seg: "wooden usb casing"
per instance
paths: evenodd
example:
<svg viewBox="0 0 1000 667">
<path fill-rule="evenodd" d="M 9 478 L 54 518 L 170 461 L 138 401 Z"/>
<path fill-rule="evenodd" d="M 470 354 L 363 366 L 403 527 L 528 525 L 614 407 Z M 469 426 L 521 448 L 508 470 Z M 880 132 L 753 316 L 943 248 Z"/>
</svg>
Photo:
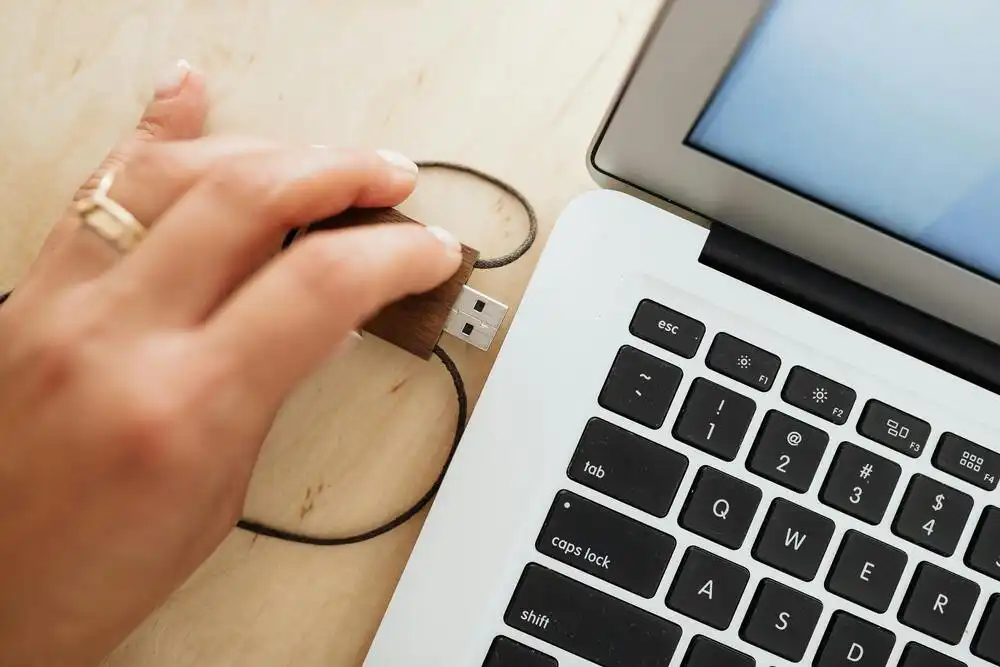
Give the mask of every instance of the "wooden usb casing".
<svg viewBox="0 0 1000 667">
<path fill-rule="evenodd" d="M 480 252 L 462 243 L 463 260 L 458 270 L 449 280 L 428 292 L 408 296 L 384 308 L 366 323 L 363 330 L 423 359 L 430 358 L 443 332 L 452 308 L 470 277 Z M 311 225 L 306 233 L 323 230 L 331 230 L 366 224 L 399 223 L 421 223 L 392 208 L 367 209 L 356 208 Z"/>
</svg>

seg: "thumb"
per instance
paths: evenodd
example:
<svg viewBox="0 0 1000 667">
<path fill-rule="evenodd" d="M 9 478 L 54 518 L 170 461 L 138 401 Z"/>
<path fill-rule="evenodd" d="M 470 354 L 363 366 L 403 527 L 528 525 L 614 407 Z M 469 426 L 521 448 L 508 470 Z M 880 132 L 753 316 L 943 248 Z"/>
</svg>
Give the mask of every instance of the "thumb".
<svg viewBox="0 0 1000 667">
<path fill-rule="evenodd" d="M 100 165 L 77 190 L 73 197 L 73 202 L 83 199 L 96 189 L 104 175 L 111 170 L 119 170 L 127 164 L 138 148 L 143 143 L 201 138 L 208 109 L 208 102 L 204 77 L 186 61 L 179 60 L 162 71 L 154 81 L 152 98 L 145 109 L 136 127 L 109 152 Z M 72 233 L 79 223 L 71 206 L 47 237 L 39 254 L 39 260 L 62 243 L 68 234 Z"/>
</svg>

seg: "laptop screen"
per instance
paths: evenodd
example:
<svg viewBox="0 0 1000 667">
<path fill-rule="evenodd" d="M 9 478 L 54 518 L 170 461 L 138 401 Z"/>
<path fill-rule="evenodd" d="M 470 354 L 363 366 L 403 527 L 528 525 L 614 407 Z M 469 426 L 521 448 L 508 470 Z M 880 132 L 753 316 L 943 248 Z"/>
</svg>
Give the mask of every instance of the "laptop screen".
<svg viewBox="0 0 1000 667">
<path fill-rule="evenodd" d="M 1000 1 L 990 0 L 773 0 L 688 137 L 689 145 L 992 278 L 1000 279 L 1000 38 Z"/>
</svg>

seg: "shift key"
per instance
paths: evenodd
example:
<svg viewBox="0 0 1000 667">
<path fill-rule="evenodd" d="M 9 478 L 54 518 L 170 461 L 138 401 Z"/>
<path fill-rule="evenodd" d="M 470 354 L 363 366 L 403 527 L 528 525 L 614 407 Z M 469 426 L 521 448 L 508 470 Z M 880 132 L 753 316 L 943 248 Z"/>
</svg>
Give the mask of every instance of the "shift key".
<svg viewBox="0 0 1000 667">
<path fill-rule="evenodd" d="M 670 665 L 681 636 L 681 628 L 676 624 L 537 564 L 530 564 L 525 568 L 505 614 L 505 622 L 511 627 L 602 667 L 666 667 Z"/>
<path fill-rule="evenodd" d="M 537 551 L 643 597 L 651 598 L 656 592 L 676 543 L 673 537 L 569 491 L 560 491 L 556 497 L 536 543 Z"/>
</svg>

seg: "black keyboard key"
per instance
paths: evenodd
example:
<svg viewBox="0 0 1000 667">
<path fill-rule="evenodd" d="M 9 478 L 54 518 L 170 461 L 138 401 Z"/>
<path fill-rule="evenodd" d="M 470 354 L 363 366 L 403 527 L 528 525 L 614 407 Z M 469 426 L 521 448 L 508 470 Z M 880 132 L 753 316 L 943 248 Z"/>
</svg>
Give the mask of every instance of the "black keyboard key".
<svg viewBox="0 0 1000 667">
<path fill-rule="evenodd" d="M 897 535 L 947 557 L 953 554 L 970 515 L 974 502 L 970 496 L 920 474 L 912 478 L 892 529 Z"/>
<path fill-rule="evenodd" d="M 702 378 L 696 378 L 693 383 L 680 412 L 673 434 L 676 439 L 728 461 L 732 461 L 736 457 L 756 409 L 754 400 Z"/>
<path fill-rule="evenodd" d="M 731 549 L 738 549 L 744 542 L 762 496 L 760 489 L 706 465 L 699 472 L 678 521 L 684 528 Z"/>
<path fill-rule="evenodd" d="M 602 667 L 669 667 L 681 636 L 681 630 L 678 625 L 532 562 L 525 568 L 505 614 L 505 622 L 512 627 Z"/>
<path fill-rule="evenodd" d="M 556 659 L 541 652 L 503 636 L 498 636 L 493 641 L 482 667 L 559 667 Z"/>
<path fill-rule="evenodd" d="M 973 654 L 996 665 L 1000 665 L 1000 595 L 994 594 L 988 603 L 982 622 L 977 630 L 972 646 Z"/>
<path fill-rule="evenodd" d="M 877 524 L 882 520 L 901 473 L 901 468 L 898 464 L 845 441 L 840 447 L 820 494 L 821 500 L 826 504 L 873 525 Z"/>
<path fill-rule="evenodd" d="M 844 598 L 873 611 L 883 613 L 887 610 L 899 584 L 908 559 L 906 553 L 901 550 L 883 543 L 855 530 L 849 530 L 845 535 L 826 582 L 827 589 Z"/>
<path fill-rule="evenodd" d="M 899 615 L 900 621 L 909 626 L 941 641 L 954 645 L 960 642 L 968 624 L 980 591 L 976 583 L 929 563 L 924 562 L 918 566 Z"/>
<path fill-rule="evenodd" d="M 719 630 L 724 630 L 729 627 L 749 579 L 749 570 L 697 547 L 689 547 L 679 568 L 666 600 L 669 608 Z"/>
<path fill-rule="evenodd" d="M 627 345 L 620 348 L 599 396 L 599 404 L 605 408 L 655 430 L 662 425 L 682 378 L 682 371 L 677 367 L 658 358 Z"/>
<path fill-rule="evenodd" d="M 894 633 L 842 611 L 838 611 L 833 614 L 828 630 L 822 641 L 818 655 L 814 663 L 815 667 L 847 667 L 851 665 L 858 667 L 885 667 L 895 644 L 895 637 Z"/>
<path fill-rule="evenodd" d="M 911 641 L 904 649 L 900 660 L 899 667 L 967 667 L 966 663 L 964 663 L 919 644 Z"/>
<path fill-rule="evenodd" d="M 705 334 L 705 326 L 696 320 L 648 299 L 644 299 L 639 304 L 631 322 L 629 329 L 632 335 L 685 358 L 689 359 L 694 357 Z"/>
<path fill-rule="evenodd" d="M 803 367 L 798 366 L 791 369 L 782 392 L 782 397 L 785 401 L 810 413 L 839 425 L 845 424 L 856 400 L 856 392 L 852 389 Z"/>
<path fill-rule="evenodd" d="M 835 527 L 833 520 L 778 497 L 773 501 L 753 550 L 753 557 L 786 573 L 810 582 L 815 576 L 832 538 Z"/>
<path fill-rule="evenodd" d="M 688 651 L 680 667 L 755 667 L 755 660 L 751 657 L 706 637 L 699 635 L 693 638 Z"/>
<path fill-rule="evenodd" d="M 536 543 L 538 551 L 641 596 L 649 598 L 655 594 L 676 543 L 673 537 L 568 491 L 560 491 L 556 496 Z"/>
<path fill-rule="evenodd" d="M 1000 478 L 1000 453 L 991 450 L 951 433 L 946 433 L 941 436 L 933 461 L 934 465 L 943 471 L 981 488 L 991 491 L 997 489 Z"/>
<path fill-rule="evenodd" d="M 748 458 L 747 468 L 757 474 L 790 489 L 803 493 L 808 490 L 813 480 L 829 441 L 828 435 L 823 431 L 775 410 L 771 410 L 766 414 L 752 450 Z"/>
<path fill-rule="evenodd" d="M 706 357 L 706 366 L 724 375 L 755 389 L 766 392 L 770 389 L 781 365 L 781 360 L 774 354 L 725 333 L 718 333 Z"/>
<path fill-rule="evenodd" d="M 915 458 L 923 453 L 931 431 L 930 424 L 920 419 L 879 401 L 869 400 L 858 422 L 858 432 L 867 438 Z"/>
<path fill-rule="evenodd" d="M 984 511 L 966 558 L 966 562 L 969 567 L 981 573 L 1000 581 L 1000 508 L 994 507 L 987 507 Z"/>
<path fill-rule="evenodd" d="M 604 494 L 658 517 L 665 517 L 672 504 L 688 464 L 687 458 L 681 454 L 598 418 L 592 418 L 585 428 L 567 472 L 569 478 Z"/>
<path fill-rule="evenodd" d="M 763 579 L 751 604 L 748 616 L 741 630 L 741 637 L 751 644 L 793 662 L 799 661 L 803 656 L 814 632 L 822 611 L 822 605 L 818 600 L 770 579 Z"/>
</svg>

